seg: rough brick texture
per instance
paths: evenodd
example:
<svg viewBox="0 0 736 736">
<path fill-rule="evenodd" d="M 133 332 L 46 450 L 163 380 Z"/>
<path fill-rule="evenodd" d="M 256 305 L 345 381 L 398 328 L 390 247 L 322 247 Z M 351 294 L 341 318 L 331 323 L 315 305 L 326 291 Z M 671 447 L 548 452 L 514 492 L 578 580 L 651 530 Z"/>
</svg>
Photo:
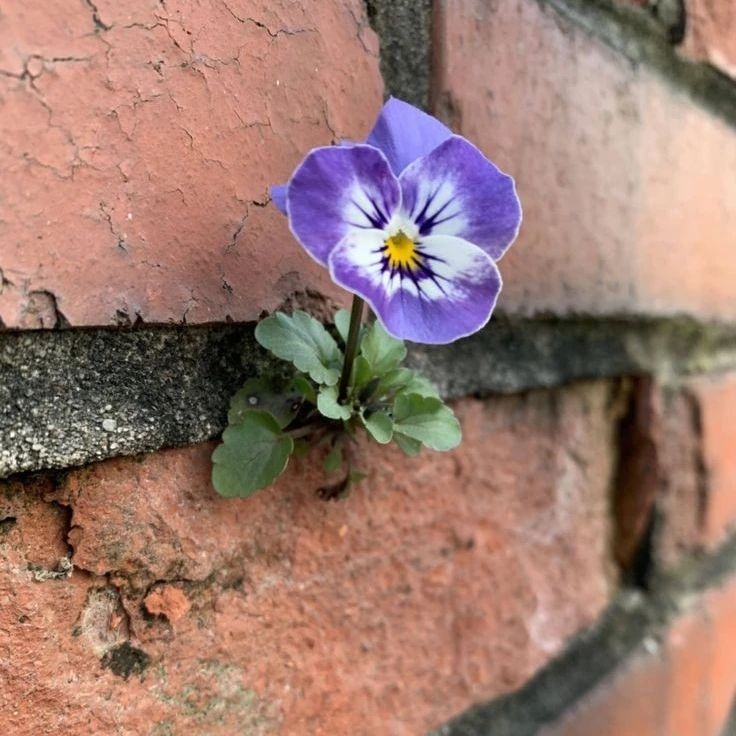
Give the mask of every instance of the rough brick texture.
<svg viewBox="0 0 736 736">
<path fill-rule="evenodd" d="M 608 510 L 616 416 L 615 390 L 603 382 L 558 392 L 533 392 L 524 397 L 458 403 L 467 440 L 459 451 L 407 460 L 397 452 L 360 452 L 359 460 L 372 476 L 344 502 L 324 504 L 314 494 L 322 479 L 311 464 L 298 460 L 281 483 L 251 500 L 219 500 L 209 485 L 209 445 L 104 463 L 71 473 L 57 482 L 7 483 L 0 494 L 0 558 L 0 705 L 6 734 L 134 734 L 383 734 L 416 736 L 473 702 L 516 688 L 562 648 L 571 635 L 594 620 L 608 600 L 613 584 Z M 69 555 L 75 569 L 69 578 L 59 560 Z"/>
<path fill-rule="evenodd" d="M 704 540 L 707 545 L 713 546 L 723 541 L 727 534 L 736 527 L 736 422 L 736 375 L 728 374 L 700 379 L 690 384 L 690 389 L 698 405 L 700 430 L 703 442 L 703 466 L 705 493 L 702 512 Z"/>
<path fill-rule="evenodd" d="M 736 725 L 736 537 L 736 247 L 736 132 L 726 112 L 736 109 L 736 12 L 727 0 L 421 0 L 274 0 L 48 0 L 42 4 L 10 0 L 0 8 L 0 326 L 4 329 L 0 365 L 0 515 L 0 724 L 7 735 L 176 736 L 415 736 L 442 727 L 447 720 L 479 701 L 494 701 L 469 713 L 505 717 L 529 705 L 526 731 L 509 736 L 587 736 L 726 736 Z M 210 485 L 210 439 L 222 426 L 228 394 L 244 377 L 272 370 L 254 348 L 251 322 L 279 306 L 302 307 L 323 318 L 345 297 L 298 247 L 267 194 L 312 147 L 366 135 L 386 89 L 432 107 L 517 179 L 526 217 L 518 242 L 502 262 L 504 316 L 478 336 L 440 350 L 413 349 L 409 357 L 454 398 L 466 439 L 458 450 L 408 459 L 392 448 L 356 444 L 355 461 L 370 477 L 346 499 L 330 504 L 317 499 L 322 458 L 296 459 L 275 486 L 249 499 L 220 499 Z M 177 327 L 111 330 L 141 323 L 176 323 Z M 36 328 L 105 327 L 42 333 Z"/>
<path fill-rule="evenodd" d="M 736 374 L 728 373 L 695 377 L 678 386 L 664 386 L 650 379 L 638 380 L 632 390 L 629 412 L 621 424 L 620 453 L 614 510 L 617 525 L 615 556 L 625 570 L 635 566 L 643 546 L 648 544 L 658 566 L 665 568 L 675 566 L 692 553 L 715 549 L 728 538 L 736 526 L 736 440 L 732 417 L 736 415 Z"/>
<path fill-rule="evenodd" d="M 634 65 L 620 53 L 561 16 L 548 4 L 524 0 L 490 3 L 485 0 L 445 0 L 437 34 L 440 47 L 436 84 L 437 110 L 516 177 L 526 217 L 518 241 L 501 263 L 505 286 L 499 305 L 506 310 L 524 313 L 691 313 L 706 317 L 736 317 L 733 285 L 736 281 L 736 176 L 736 137 L 729 125 L 702 109 L 644 65 Z"/>
<path fill-rule="evenodd" d="M 542 732 L 544 736 L 622 736 L 630 734 L 668 736 L 727 736 L 734 731 L 726 726 L 730 711 L 736 699 L 736 579 L 732 578 L 718 589 L 707 594 L 669 627 L 662 643 L 653 639 L 645 643 L 643 651 L 603 684 L 558 723 Z"/>
<path fill-rule="evenodd" d="M 292 241 L 283 217 L 269 203 L 268 186 L 286 179 L 303 154 L 313 146 L 365 135 L 382 100 L 376 37 L 367 25 L 361 0 L 309 3 L 244 0 L 97 2 L 53 0 L 39 4 L 9 2 L 0 16 L 0 256 L 0 325 L 25 327 L 182 321 L 189 323 L 256 319 L 263 309 L 272 309 L 296 291 L 312 288 L 331 293 L 328 277 Z"/>
</svg>

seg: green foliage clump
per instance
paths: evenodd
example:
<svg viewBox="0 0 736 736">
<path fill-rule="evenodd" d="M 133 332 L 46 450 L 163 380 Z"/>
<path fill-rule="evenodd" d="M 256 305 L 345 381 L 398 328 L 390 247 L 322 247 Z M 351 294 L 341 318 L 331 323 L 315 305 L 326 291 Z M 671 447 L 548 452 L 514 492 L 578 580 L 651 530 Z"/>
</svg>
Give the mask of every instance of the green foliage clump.
<svg viewBox="0 0 736 736">
<path fill-rule="evenodd" d="M 420 375 L 402 365 L 407 352 L 403 341 L 391 337 L 377 321 L 361 327 L 348 381 L 342 391 L 338 385 L 344 368 L 346 348 L 349 342 L 350 312 L 341 309 L 335 316 L 335 332 L 340 342 L 320 322 L 301 310 L 289 315 L 277 313 L 259 322 L 255 334 L 257 341 L 277 357 L 291 364 L 293 372 L 288 379 L 259 378 L 249 380 L 232 398 L 225 432 L 213 455 L 213 483 L 219 494 L 229 497 L 246 497 L 271 484 L 285 469 L 292 454 L 305 452 L 315 445 L 326 444 L 330 447 L 323 465 L 328 472 L 344 471 L 339 483 L 321 490 L 324 497 L 340 496 L 365 475 L 352 468 L 349 458 L 349 446 L 358 431 L 365 431 L 378 444 L 395 443 L 406 455 L 415 456 L 425 447 L 441 451 L 453 449 L 461 442 L 460 426 L 451 409 L 442 401 L 433 385 Z"/>
</svg>

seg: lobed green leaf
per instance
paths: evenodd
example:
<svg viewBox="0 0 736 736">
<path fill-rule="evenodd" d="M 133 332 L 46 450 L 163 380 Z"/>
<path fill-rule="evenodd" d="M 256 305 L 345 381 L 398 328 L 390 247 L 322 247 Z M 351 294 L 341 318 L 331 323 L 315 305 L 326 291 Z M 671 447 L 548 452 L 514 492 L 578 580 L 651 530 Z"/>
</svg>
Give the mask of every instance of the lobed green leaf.
<svg viewBox="0 0 736 736">
<path fill-rule="evenodd" d="M 217 492 L 224 497 L 248 497 L 258 490 L 267 487 L 284 471 L 294 447 L 293 439 L 282 431 L 277 420 L 265 410 L 250 410 L 243 413 L 241 423 L 229 427 L 223 432 L 222 443 L 215 450 L 212 457 L 213 464 L 212 481 Z"/>
<path fill-rule="evenodd" d="M 292 362 L 299 370 L 307 373 L 317 383 L 334 386 L 339 380 L 339 370 L 343 357 L 337 343 L 321 323 L 303 311 L 297 311 L 291 316 L 278 312 L 260 322 L 256 327 L 255 336 L 259 343 L 279 358 Z"/>
<path fill-rule="evenodd" d="M 291 384 L 292 388 L 306 400 L 312 404 L 316 405 L 316 392 L 314 387 L 306 377 L 302 374 L 296 374 L 293 378 Z"/>
<path fill-rule="evenodd" d="M 422 375 L 411 370 L 411 376 L 408 382 L 403 388 L 403 392 L 409 394 L 417 394 L 426 397 L 432 397 L 440 399 L 440 396 L 436 386 Z"/>
<path fill-rule="evenodd" d="M 433 449 L 443 451 L 453 449 L 459 445 L 462 437 L 460 425 L 451 409 L 444 404 L 440 399 L 433 397 L 427 397 L 416 394 L 401 393 L 395 398 L 393 416 L 395 433 L 414 439 Z"/>
<path fill-rule="evenodd" d="M 364 356 L 359 355 L 355 358 L 353 366 L 352 384 L 355 389 L 359 390 L 367 384 L 371 379 L 373 375 L 371 365 Z"/>
<path fill-rule="evenodd" d="M 379 322 L 375 320 L 365 331 L 361 344 L 361 353 L 371 365 L 374 375 L 381 376 L 396 368 L 405 359 L 407 352 L 404 342 L 389 335 Z"/>
<path fill-rule="evenodd" d="M 393 433 L 393 440 L 402 451 L 408 456 L 413 457 L 420 454 L 422 447 L 422 443 L 417 440 L 399 433 Z"/>
<path fill-rule="evenodd" d="M 350 310 L 344 309 L 340 309 L 335 313 L 334 320 L 335 327 L 344 344 L 346 345 L 349 331 L 351 313 Z"/>
<path fill-rule="evenodd" d="M 360 417 L 368 433 L 380 444 L 386 444 L 391 441 L 393 433 L 393 422 L 390 416 L 384 412 L 380 411 L 374 411 L 368 417 L 362 416 Z"/>
<path fill-rule="evenodd" d="M 298 412 L 301 405 L 301 396 L 299 392 L 289 390 L 277 392 L 271 382 L 262 378 L 254 378 L 246 381 L 242 388 L 231 398 L 228 414 L 228 423 L 232 425 L 242 423 L 248 411 L 256 409 L 266 411 L 272 415 L 281 427 L 287 426 L 294 418 Z"/>
<path fill-rule="evenodd" d="M 320 413 L 327 418 L 339 420 L 349 420 L 352 414 L 352 407 L 338 403 L 338 392 L 337 387 L 333 386 L 321 387 L 317 400 L 317 407 Z"/>
</svg>

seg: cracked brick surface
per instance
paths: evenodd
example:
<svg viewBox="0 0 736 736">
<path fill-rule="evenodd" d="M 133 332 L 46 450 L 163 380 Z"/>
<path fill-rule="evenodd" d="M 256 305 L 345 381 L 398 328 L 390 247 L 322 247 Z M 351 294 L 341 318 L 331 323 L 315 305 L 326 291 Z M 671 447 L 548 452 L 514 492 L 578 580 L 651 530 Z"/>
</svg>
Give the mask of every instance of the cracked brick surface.
<svg viewBox="0 0 736 736">
<path fill-rule="evenodd" d="M 563 648 L 568 637 L 597 618 L 613 588 L 608 512 L 615 432 L 614 390 L 605 381 L 487 401 L 465 400 L 456 405 L 468 439 L 458 451 L 409 459 L 389 448 L 358 448 L 356 462 L 371 476 L 344 501 L 324 503 L 314 491 L 324 480 L 317 461 L 296 460 L 276 486 L 248 500 L 218 499 L 209 483 L 210 444 L 92 465 L 52 480 L 0 483 L 0 711 L 7 734 L 45 734 L 254 736 L 355 735 L 417 736 L 477 700 L 514 689 Z M 73 572 L 59 561 L 71 560 Z"/>
<path fill-rule="evenodd" d="M 283 218 L 269 202 L 268 185 L 285 180 L 307 149 L 340 139 L 364 137 L 380 105 L 382 88 L 377 59 L 378 41 L 368 26 L 361 0 L 322 3 L 266 2 L 255 0 L 135 0 L 127 3 L 53 0 L 42 4 L 9 3 L 0 15 L 0 170 L 0 326 L 28 328 L 156 322 L 202 322 L 252 319 L 306 287 L 331 293 L 328 276 L 294 244 Z"/>
</svg>

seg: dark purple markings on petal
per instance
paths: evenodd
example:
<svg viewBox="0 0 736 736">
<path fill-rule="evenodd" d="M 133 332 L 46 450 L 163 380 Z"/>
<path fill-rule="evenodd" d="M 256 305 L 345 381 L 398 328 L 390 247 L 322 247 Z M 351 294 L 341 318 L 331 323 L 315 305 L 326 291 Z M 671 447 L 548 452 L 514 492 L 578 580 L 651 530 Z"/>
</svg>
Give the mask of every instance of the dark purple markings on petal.
<svg viewBox="0 0 736 736">
<path fill-rule="evenodd" d="M 350 146 L 317 148 L 310 152 L 294 173 L 288 185 L 287 204 L 290 228 L 297 239 L 313 258 L 324 265 L 332 249 L 351 231 L 381 228 L 387 223 L 400 204 L 400 187 L 383 154 L 372 146 L 358 144 Z"/>
<path fill-rule="evenodd" d="M 436 186 L 434 190 L 425 198 L 424 203 L 420 211 L 416 213 L 411 213 L 413 221 L 420 227 L 426 222 L 429 217 L 434 217 L 427 214 L 429 209 L 434 203 L 439 190 L 442 184 Z M 450 202 L 452 200 L 448 200 L 445 205 Z"/>
<path fill-rule="evenodd" d="M 382 150 L 389 162 L 393 171 L 397 176 L 412 162 L 430 152 L 452 135 L 451 131 L 440 121 L 407 103 L 392 97 L 387 100 L 366 142 Z"/>
<path fill-rule="evenodd" d="M 447 278 L 436 273 L 431 266 L 431 262 L 446 263 L 445 259 L 425 252 L 421 247 L 421 242 L 414 243 L 414 252 L 411 257 L 411 263 L 394 263 L 389 255 L 385 241 L 381 246 L 371 249 L 371 253 L 379 255 L 378 259 L 367 264 L 371 267 L 380 267 L 381 274 L 388 274 L 392 280 L 397 277 L 402 283 L 405 278 L 409 278 L 414 284 L 420 297 L 424 294 L 422 287 L 423 280 L 430 279 L 443 293 L 444 289 L 441 279 L 447 280 Z"/>
<path fill-rule="evenodd" d="M 360 224 L 351 222 L 353 226 L 366 229 L 369 228 L 382 228 L 386 226 L 390 220 L 390 216 L 375 200 L 370 194 L 366 193 L 367 199 L 371 206 L 372 212 L 367 211 L 361 204 L 354 199 L 350 202 L 363 214 L 366 219 L 367 223 Z M 384 201 L 383 205 L 385 208 L 386 204 Z"/>
<path fill-rule="evenodd" d="M 422 288 L 422 282 L 428 279 L 434 283 L 443 294 L 446 293 L 441 280 L 449 281 L 449 277 L 438 274 L 431 266 L 431 262 L 446 263 L 446 261 L 438 256 L 428 254 L 418 246 L 415 252 L 415 258 L 411 268 L 405 268 L 401 267 L 406 275 L 412 280 L 417 289 L 419 298 L 424 297 L 424 292 Z"/>
<path fill-rule="evenodd" d="M 332 278 L 340 285 L 367 300 L 386 329 L 394 336 L 416 342 L 443 344 L 473 333 L 482 327 L 489 318 L 501 287 L 500 273 L 491 258 L 479 248 L 459 238 L 451 236 L 431 236 L 421 241 L 421 266 L 391 268 L 382 254 L 376 258 L 382 246 L 380 230 L 370 235 L 350 235 L 330 254 L 329 265 Z"/>
<path fill-rule="evenodd" d="M 448 280 L 443 276 L 438 276 L 431 267 L 431 262 L 446 263 L 444 258 L 424 252 L 421 247 L 421 242 L 416 242 L 411 264 L 394 264 L 389 256 L 386 245 L 385 239 L 380 246 L 370 249 L 370 253 L 377 255 L 376 259 L 366 264 L 370 268 L 379 268 L 382 274 L 388 273 L 392 279 L 396 277 L 402 280 L 406 277 L 410 278 L 421 292 L 421 282 L 425 279 L 430 279 L 442 290 L 440 279 Z"/>
<path fill-rule="evenodd" d="M 499 259 L 515 239 L 521 223 L 521 208 L 513 179 L 502 172 L 473 145 L 460 136 L 452 136 L 427 155 L 411 164 L 400 176 L 404 212 L 416 222 L 421 235 L 454 235 L 477 245 L 495 260 Z"/>
<path fill-rule="evenodd" d="M 420 215 L 415 221 L 422 235 L 430 234 L 437 226 L 450 221 L 454 218 L 458 217 L 460 213 L 456 211 L 448 213 L 448 207 L 455 202 L 455 198 L 448 198 L 437 206 L 431 214 L 427 214 L 427 210 L 435 203 L 436 194 L 427 199 L 427 202 Z M 443 213 L 446 216 L 442 217 Z"/>
</svg>

